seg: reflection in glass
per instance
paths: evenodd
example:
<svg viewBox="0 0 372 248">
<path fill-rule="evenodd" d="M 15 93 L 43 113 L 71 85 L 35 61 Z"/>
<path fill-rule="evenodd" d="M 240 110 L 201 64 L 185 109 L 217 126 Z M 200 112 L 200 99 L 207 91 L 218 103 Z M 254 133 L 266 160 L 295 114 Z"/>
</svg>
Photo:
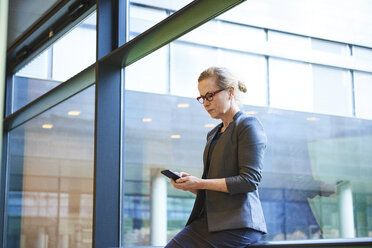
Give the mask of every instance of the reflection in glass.
<svg viewBox="0 0 372 248">
<path fill-rule="evenodd" d="M 93 193 L 94 127 L 94 85 L 86 90 L 78 94 L 46 112 L 11 131 L 9 141 L 8 167 L 10 172 L 8 198 L 7 247 L 25 247 L 29 248 L 52 247 L 92 247 Z M 70 110 L 79 111 L 79 115 L 67 115 Z"/>
</svg>

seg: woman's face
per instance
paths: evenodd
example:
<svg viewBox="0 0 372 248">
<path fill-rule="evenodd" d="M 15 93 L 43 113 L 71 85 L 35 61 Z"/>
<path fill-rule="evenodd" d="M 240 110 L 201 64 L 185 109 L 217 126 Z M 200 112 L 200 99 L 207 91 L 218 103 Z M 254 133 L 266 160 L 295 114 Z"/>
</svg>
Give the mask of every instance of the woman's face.
<svg viewBox="0 0 372 248">
<path fill-rule="evenodd" d="M 212 101 L 208 101 L 207 99 L 204 99 L 204 104 L 203 102 L 204 107 L 208 113 L 209 113 L 212 118 L 219 119 L 225 115 L 231 106 L 231 98 L 229 94 L 229 90 L 224 90 L 214 95 Z M 214 92 L 220 89 L 217 85 L 215 81 L 215 78 L 211 77 L 213 78 L 208 78 L 200 81 L 198 85 L 198 88 L 200 95 L 205 96 L 205 94 Z"/>
</svg>

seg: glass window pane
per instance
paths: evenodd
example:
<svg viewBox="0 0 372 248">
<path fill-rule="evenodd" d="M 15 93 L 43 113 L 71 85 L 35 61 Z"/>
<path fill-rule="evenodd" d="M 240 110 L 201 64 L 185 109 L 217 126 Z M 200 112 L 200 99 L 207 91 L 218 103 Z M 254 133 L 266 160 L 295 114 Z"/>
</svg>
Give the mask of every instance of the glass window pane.
<svg viewBox="0 0 372 248">
<path fill-rule="evenodd" d="M 337 115 L 352 116 L 352 95 L 350 74 L 347 70 L 337 69 L 321 66 L 282 60 L 270 58 L 270 106 L 278 108 Z"/>
<path fill-rule="evenodd" d="M 95 62 L 96 56 L 96 14 L 94 13 L 83 22 L 60 39 L 53 45 L 53 70 L 52 79 L 63 82 L 75 75 L 87 67 Z"/>
<path fill-rule="evenodd" d="M 164 19 L 168 16 L 165 10 L 162 10 L 149 8 L 138 6 L 131 4 L 130 7 L 130 29 L 131 39 L 153 26 L 157 23 Z"/>
<path fill-rule="evenodd" d="M 52 54 L 51 48 L 47 49 L 39 55 L 29 63 L 18 71 L 15 75 L 32 78 L 51 79 L 51 52 Z"/>
<path fill-rule="evenodd" d="M 368 189 L 372 188 L 372 172 L 369 165 L 372 161 L 369 155 L 372 147 L 370 121 L 335 116 L 310 114 L 301 112 L 248 106 L 243 106 L 256 114 L 264 125 L 269 141 L 265 156 L 263 179 L 260 185 L 260 194 L 269 233 L 264 236 L 264 240 L 288 240 L 351 237 L 346 234 L 355 228 L 354 237 L 369 237 L 372 228 L 366 220 L 372 218 Z M 159 197 L 154 187 L 164 188 L 167 192 L 160 201 L 166 201 L 166 218 L 168 226 L 167 231 L 162 231 L 159 236 L 166 235 L 166 241 L 172 238 L 184 225 L 189 216 L 194 199 L 193 195 L 173 189 L 169 182 L 159 173 L 162 168 L 170 168 L 177 171 L 185 171 L 201 177 L 202 170 L 202 153 L 205 142 L 205 136 L 217 121 L 212 121 L 202 108 L 190 98 L 126 91 L 125 166 L 125 195 L 124 208 L 125 214 L 124 225 L 126 246 L 154 245 L 150 238 L 155 224 L 150 216 L 163 214 L 152 208 Z M 340 226 L 347 219 L 353 219 L 352 226 Z M 189 104 L 189 108 L 176 108 L 179 103 Z M 136 99 L 141 99 L 141 104 L 136 104 Z"/>
<path fill-rule="evenodd" d="M 8 159 L 9 176 L 7 235 L 7 247 L 31 247 L 92 247 L 93 205 L 94 117 L 94 104 L 95 88 L 92 86 L 39 116 L 18 127 L 10 132 Z"/>
<path fill-rule="evenodd" d="M 367 60 L 368 61 L 372 61 L 372 48 L 365 48 L 361 47 L 353 46 L 353 57 L 355 57 L 359 59 Z"/>
<path fill-rule="evenodd" d="M 315 39 L 311 39 L 311 47 L 313 51 L 317 51 L 321 52 L 328 53 L 343 55 L 348 55 L 350 54 L 348 46 L 345 44 L 338 43 L 334 42 L 321 40 Z"/>
<path fill-rule="evenodd" d="M 60 84 L 59 81 L 40 79 L 36 78 L 32 78 L 17 76 L 13 76 L 13 86 L 15 93 L 12 106 L 13 106 L 13 112 L 21 108 L 39 97 L 44 93 L 47 92 Z"/>
<path fill-rule="evenodd" d="M 372 97 L 371 99 L 372 91 L 372 73 L 371 73 L 354 72 L 354 82 L 355 104 L 355 110 L 356 116 L 361 118 L 372 119 Z"/>
<path fill-rule="evenodd" d="M 372 34 L 370 14 L 372 11 L 372 6 L 369 0 L 342 1 L 326 0 L 319 1 L 307 0 L 298 1 L 296 0 L 286 0 L 276 1 L 268 0 L 264 1 L 260 0 L 251 0 L 243 3 L 237 7 L 219 17 L 220 19 L 227 20 L 231 22 L 242 23 L 249 25 L 308 36 L 316 37 L 328 40 L 332 40 L 365 46 L 369 47 L 372 42 Z"/>
<path fill-rule="evenodd" d="M 250 46 L 261 46 L 266 43 L 266 33 L 264 29 L 255 28 L 235 23 L 231 23 L 219 21 L 217 43 L 219 47 L 230 48 L 236 50 L 241 50 L 243 51 L 249 49 Z"/>
<path fill-rule="evenodd" d="M 218 54 L 217 49 L 210 47 L 200 46 L 186 43 L 176 42 L 171 43 L 171 63 L 170 80 L 171 84 L 170 93 L 174 95 L 186 96 L 194 98 L 200 95 L 197 89 L 197 80 L 200 73 L 202 71 L 210 66 L 218 64 Z"/>
<path fill-rule="evenodd" d="M 353 112 L 352 102 L 352 98 L 351 79 L 349 71 L 347 70 L 331 68 L 323 66 L 313 65 L 312 68 L 313 85 L 314 107 L 313 111 L 319 113 L 329 114 L 333 115 L 337 115 L 352 116 Z"/>
<path fill-rule="evenodd" d="M 193 88 L 189 86 L 197 85 L 197 78 L 201 71 L 211 66 L 219 66 L 228 68 L 242 81 L 247 85 L 247 93 L 243 95 L 242 102 L 246 104 L 261 105 L 266 105 L 267 99 L 266 59 L 262 56 L 256 56 L 241 52 L 237 52 L 224 49 L 216 49 L 212 47 L 199 46 L 188 43 L 172 42 L 170 74 L 171 76 L 171 94 L 190 97 L 194 98 L 199 95 L 196 87 Z M 181 57 L 184 59 L 179 59 Z"/>
<path fill-rule="evenodd" d="M 262 46 L 266 41 L 266 35 L 263 29 L 254 28 L 246 26 L 229 23 L 221 21 L 213 20 L 203 25 L 181 37 L 179 40 L 211 46 L 234 49 L 235 50 L 249 50 L 250 46 Z"/>
<path fill-rule="evenodd" d="M 226 66 L 239 78 L 246 82 L 248 90 L 242 110 L 248 114 L 257 116 L 263 124 L 268 138 L 262 181 L 259 190 L 268 231 L 263 239 L 268 241 L 360 237 L 371 237 L 372 227 L 368 222 L 372 218 L 370 193 L 367 189 L 371 188 L 370 151 L 372 147 L 370 121 L 352 118 L 352 90 L 350 71 L 346 69 L 339 69 L 276 57 L 265 53 L 275 47 L 293 52 L 306 52 L 305 57 L 316 51 L 348 56 L 348 45 L 332 42 L 325 42 L 291 34 L 270 31 L 267 43 L 265 30 L 242 25 L 245 20 L 234 23 L 237 17 L 227 14 L 205 24 L 175 41 L 169 44 L 169 61 L 165 57 L 143 67 L 126 79 L 126 85 L 137 85 L 136 80 L 150 68 L 168 61 L 164 69 L 169 81 L 169 94 L 157 94 L 164 91 L 137 86 L 125 91 L 124 188 L 124 246 L 163 246 L 183 228 L 190 214 L 195 198 L 192 194 L 174 189 L 166 178 L 159 173 L 163 169 L 188 172 L 201 178 L 203 167 L 203 152 L 207 134 L 220 120 L 211 119 L 200 104 L 193 98 L 199 94 L 197 87 L 197 79 L 201 71 L 211 66 Z M 265 7 L 267 3 L 260 1 L 255 8 Z M 156 85 L 161 81 L 157 78 L 147 82 Z M 250 20 L 245 11 L 239 18 Z M 248 50 L 255 46 L 259 48 L 255 54 Z M 259 16 L 256 21 L 264 20 L 266 16 Z M 234 13 L 243 4 L 230 11 Z M 358 79 L 355 75 L 355 85 Z"/>
<path fill-rule="evenodd" d="M 161 48 L 140 60 L 136 62 L 125 68 L 125 88 L 128 90 L 132 90 L 165 94 L 169 92 L 168 68 L 169 62 L 168 64 L 169 45 Z"/>
<path fill-rule="evenodd" d="M 311 67 L 309 64 L 271 58 L 269 60 L 270 104 L 272 107 L 286 109 L 313 112 L 313 87 L 311 79 Z"/>
<path fill-rule="evenodd" d="M 304 52 L 309 51 L 311 47 L 310 44 L 310 40 L 309 38 L 296 35 L 286 34 L 288 33 L 282 33 L 274 31 L 269 31 L 268 34 L 268 40 L 271 47 L 280 47 L 281 49 L 286 48 L 284 49 L 294 50 L 298 50 Z"/>
<path fill-rule="evenodd" d="M 202 164 L 202 155 L 201 150 L 205 141 L 204 134 L 209 129 L 203 125 L 212 123 L 207 118 L 201 105 L 195 99 L 130 91 L 125 92 L 125 166 L 124 227 L 124 246 L 141 246 L 154 245 L 162 246 L 183 227 L 193 205 L 195 196 L 191 193 L 173 189 L 168 180 L 159 172 L 163 169 L 182 170 L 197 175 L 201 174 Z M 190 127 L 198 129 L 190 133 Z M 140 99 L 140 104 L 135 104 Z"/>
<path fill-rule="evenodd" d="M 96 56 L 96 13 L 94 12 L 81 23 L 43 52 L 37 57 L 16 73 L 13 83 L 13 101 L 12 112 L 16 111 L 20 108 L 29 103 L 63 82 L 67 80 L 95 62 Z"/>
<path fill-rule="evenodd" d="M 220 60 L 218 65 L 228 68 L 242 81 L 244 82 L 247 88 L 247 92 L 244 94 L 242 94 L 242 103 L 252 105 L 267 106 L 267 70 L 266 59 L 262 56 L 256 56 L 240 52 L 233 52 L 226 50 L 221 50 L 220 55 Z"/>
<path fill-rule="evenodd" d="M 139 34 L 147 30 L 156 24 L 167 18 L 170 13 L 177 11 L 191 2 L 193 1 L 188 0 L 179 0 L 175 1 L 163 0 L 152 1 L 142 0 L 130 0 L 129 10 L 130 20 L 129 25 L 129 29 L 130 39 L 132 39 Z"/>
</svg>

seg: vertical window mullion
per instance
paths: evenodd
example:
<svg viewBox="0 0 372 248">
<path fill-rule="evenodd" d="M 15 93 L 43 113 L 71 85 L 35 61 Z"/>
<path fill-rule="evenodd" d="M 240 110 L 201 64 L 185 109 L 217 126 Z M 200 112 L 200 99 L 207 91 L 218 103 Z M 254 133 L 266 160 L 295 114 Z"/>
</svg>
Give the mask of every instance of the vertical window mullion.
<svg viewBox="0 0 372 248">
<path fill-rule="evenodd" d="M 122 86 L 120 65 L 112 65 L 98 60 L 104 57 L 118 47 L 126 42 L 127 33 L 126 28 L 127 0 L 97 0 L 97 51 L 96 74 L 96 95 L 95 118 L 95 152 L 94 189 L 93 236 L 93 247 L 120 247 L 120 184 L 122 173 L 121 168 L 121 129 L 122 121 L 121 116 L 122 112 L 121 99 Z"/>
</svg>

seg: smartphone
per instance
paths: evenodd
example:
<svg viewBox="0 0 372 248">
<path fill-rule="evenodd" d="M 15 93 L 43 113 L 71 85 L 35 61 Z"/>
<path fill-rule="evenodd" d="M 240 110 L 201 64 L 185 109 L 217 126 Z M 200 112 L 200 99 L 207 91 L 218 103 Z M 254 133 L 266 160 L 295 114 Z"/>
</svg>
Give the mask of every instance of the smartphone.
<svg viewBox="0 0 372 248">
<path fill-rule="evenodd" d="M 162 170 L 161 173 L 169 178 L 171 178 L 175 181 L 181 177 L 174 172 L 170 170 Z"/>
</svg>

